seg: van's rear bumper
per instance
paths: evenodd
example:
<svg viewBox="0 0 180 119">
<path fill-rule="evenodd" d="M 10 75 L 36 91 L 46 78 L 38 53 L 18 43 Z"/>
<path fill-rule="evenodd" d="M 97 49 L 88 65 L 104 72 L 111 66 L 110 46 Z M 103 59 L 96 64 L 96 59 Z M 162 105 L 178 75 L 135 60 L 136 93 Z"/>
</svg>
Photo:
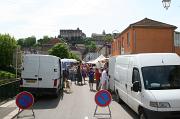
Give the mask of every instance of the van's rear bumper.
<svg viewBox="0 0 180 119">
<path fill-rule="evenodd" d="M 179 119 L 180 117 L 180 111 L 163 111 L 165 112 L 157 111 L 153 111 L 148 109 L 144 109 L 144 111 L 146 115 L 148 118 L 149 119 L 169 119 L 178 118 Z"/>
<path fill-rule="evenodd" d="M 51 94 L 49 95 L 53 94 L 56 94 L 58 90 L 56 89 L 58 88 L 35 88 L 25 87 L 21 87 L 21 91 L 27 91 L 33 94 Z"/>
</svg>

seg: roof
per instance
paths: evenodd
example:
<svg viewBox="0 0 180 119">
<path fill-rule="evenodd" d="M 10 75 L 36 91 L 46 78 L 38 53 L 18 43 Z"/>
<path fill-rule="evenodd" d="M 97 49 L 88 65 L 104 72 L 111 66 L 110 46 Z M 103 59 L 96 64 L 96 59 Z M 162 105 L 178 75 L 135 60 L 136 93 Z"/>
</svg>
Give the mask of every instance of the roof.
<svg viewBox="0 0 180 119">
<path fill-rule="evenodd" d="M 173 53 L 141 53 L 139 54 L 125 55 L 121 55 L 117 56 L 117 60 L 115 61 L 119 60 L 117 61 L 124 59 L 124 61 L 128 62 L 127 61 L 129 60 L 125 60 L 125 58 L 130 57 L 134 57 L 134 59 L 137 59 L 133 61 L 137 63 L 134 63 L 136 64 L 138 63 L 141 67 L 150 66 L 155 66 L 170 65 L 180 65 L 180 58 L 177 54 Z"/>
<path fill-rule="evenodd" d="M 60 39 L 56 38 L 54 38 L 50 40 L 47 44 L 51 44 L 54 45 L 58 43 L 60 43 Z"/>
<path fill-rule="evenodd" d="M 172 28 L 176 29 L 177 27 L 173 25 L 168 24 L 161 22 L 146 18 L 144 18 L 144 19 L 132 24 L 129 25 L 132 27 L 161 27 Z"/>
<path fill-rule="evenodd" d="M 147 27 L 162 28 L 171 28 L 175 30 L 177 27 L 173 25 L 168 24 L 161 22 L 153 20 L 148 18 L 145 18 L 137 22 L 131 24 L 124 30 L 118 35 L 120 35 L 130 28 L 135 27 L 146 27 L 147 29 Z"/>
</svg>

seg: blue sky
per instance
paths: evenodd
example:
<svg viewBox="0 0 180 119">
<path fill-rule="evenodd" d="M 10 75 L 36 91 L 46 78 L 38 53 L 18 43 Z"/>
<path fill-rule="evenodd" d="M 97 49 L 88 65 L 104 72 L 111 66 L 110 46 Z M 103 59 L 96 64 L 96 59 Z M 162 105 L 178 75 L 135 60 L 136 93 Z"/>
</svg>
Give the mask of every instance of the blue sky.
<svg viewBox="0 0 180 119">
<path fill-rule="evenodd" d="M 146 17 L 155 20 L 163 22 L 177 26 L 179 28 L 175 31 L 180 31 L 180 14 L 179 16 L 180 8 L 180 0 L 172 0 L 170 8 L 167 10 L 163 8 L 162 4 L 162 0 L 0 0 L 0 33 L 8 33 L 13 36 L 17 39 L 35 35 L 38 39 L 46 35 L 54 37 L 59 35 L 59 29 L 76 29 L 78 26 L 87 36 L 91 36 L 92 33 L 102 33 L 103 29 L 107 33 L 111 33 L 115 30 L 118 30 L 120 32 L 126 28 L 130 24 L 138 21 Z"/>
</svg>

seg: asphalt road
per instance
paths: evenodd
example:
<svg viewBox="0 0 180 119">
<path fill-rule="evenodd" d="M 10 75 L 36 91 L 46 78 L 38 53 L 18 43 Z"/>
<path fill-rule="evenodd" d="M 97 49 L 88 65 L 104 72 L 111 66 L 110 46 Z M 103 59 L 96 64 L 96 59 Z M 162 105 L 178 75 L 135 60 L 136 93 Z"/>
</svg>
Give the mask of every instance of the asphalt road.
<svg viewBox="0 0 180 119">
<path fill-rule="evenodd" d="M 38 119 L 110 119 L 109 115 L 99 115 L 94 117 L 94 113 L 96 105 L 94 99 L 94 97 L 96 93 L 95 91 L 90 91 L 89 88 L 88 84 L 81 86 L 75 85 L 73 82 L 72 89 L 72 93 L 64 93 L 63 98 L 62 96 L 57 98 L 56 98 L 49 96 L 43 96 L 38 98 L 36 103 L 34 105 L 35 118 Z M 119 104 L 115 101 L 113 100 L 110 105 L 111 113 L 112 113 L 112 117 L 111 119 L 138 119 L 138 117 L 127 105 L 123 104 Z M 18 116 L 27 116 L 23 118 L 26 119 L 33 119 L 32 115 L 31 117 L 32 111 L 30 110 L 25 110 Z M 98 113 L 108 113 L 108 108 L 104 108 L 98 107 L 97 112 Z M 95 90 L 95 86 L 94 84 L 94 88 Z"/>
</svg>

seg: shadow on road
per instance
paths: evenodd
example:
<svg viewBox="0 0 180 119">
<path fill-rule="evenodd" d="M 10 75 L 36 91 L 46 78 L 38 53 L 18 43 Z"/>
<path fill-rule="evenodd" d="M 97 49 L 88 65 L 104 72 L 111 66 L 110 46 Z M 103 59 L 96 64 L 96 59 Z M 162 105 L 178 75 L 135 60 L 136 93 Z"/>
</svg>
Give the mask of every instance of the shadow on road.
<svg viewBox="0 0 180 119">
<path fill-rule="evenodd" d="M 59 96 L 57 97 L 49 95 L 45 95 L 37 97 L 36 100 L 36 101 L 33 107 L 34 110 L 39 109 L 49 109 L 56 108 L 58 105 L 61 99 L 62 101 L 64 93 L 61 91 Z"/>
<path fill-rule="evenodd" d="M 120 104 L 123 109 L 134 119 L 138 119 L 138 116 L 128 105 L 123 102 L 120 103 L 122 104 Z M 112 100 L 117 102 L 118 103 L 117 99 L 115 94 L 112 94 Z"/>
</svg>

